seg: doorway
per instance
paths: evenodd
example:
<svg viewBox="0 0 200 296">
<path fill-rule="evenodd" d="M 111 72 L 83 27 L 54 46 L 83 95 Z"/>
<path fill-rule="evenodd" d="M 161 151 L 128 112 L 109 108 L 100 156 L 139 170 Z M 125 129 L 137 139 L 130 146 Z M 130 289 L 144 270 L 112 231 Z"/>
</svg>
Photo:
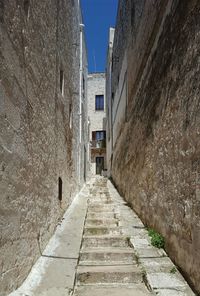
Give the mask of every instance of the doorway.
<svg viewBox="0 0 200 296">
<path fill-rule="evenodd" d="M 104 157 L 96 157 L 96 174 L 99 174 L 100 175 L 102 171 L 103 169 L 104 171 Z"/>
</svg>

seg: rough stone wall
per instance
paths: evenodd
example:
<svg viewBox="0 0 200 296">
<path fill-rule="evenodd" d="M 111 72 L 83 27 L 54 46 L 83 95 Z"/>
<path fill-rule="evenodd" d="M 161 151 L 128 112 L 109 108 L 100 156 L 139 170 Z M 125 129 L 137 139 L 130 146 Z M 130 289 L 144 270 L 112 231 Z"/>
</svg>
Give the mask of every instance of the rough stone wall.
<svg viewBox="0 0 200 296">
<path fill-rule="evenodd" d="M 51 0 L 34 1 L 0 0 L 0 7 L 0 201 L 0 296 L 6 295 L 22 283 L 39 255 L 47 243 L 64 211 L 70 203 L 78 188 L 77 155 L 71 152 L 77 149 L 77 144 L 79 137 L 79 116 L 77 111 L 79 107 L 79 57 L 79 15 L 78 1 Z M 62 178 L 63 186 L 62 203 L 58 198 L 58 177 Z M 60 89 L 60 70 L 64 75 L 63 90 Z"/>
<path fill-rule="evenodd" d="M 106 141 L 107 169 L 107 176 L 110 177 L 111 170 L 112 150 L 113 143 L 112 122 L 112 91 L 111 87 L 112 87 L 111 81 L 112 77 L 112 65 L 113 47 L 114 33 L 115 29 L 114 28 L 110 28 L 109 33 L 109 43 L 107 51 L 107 55 L 106 76 L 106 125 L 106 133 L 107 131 Z"/>
<path fill-rule="evenodd" d="M 90 169 L 89 148 L 89 140 L 88 142 L 89 137 L 88 130 L 89 126 L 88 119 L 88 88 L 87 84 L 88 74 L 87 51 L 87 49 L 85 40 L 85 33 L 83 30 L 83 54 L 82 58 L 83 62 L 83 68 L 82 89 L 82 98 L 83 96 L 82 105 L 82 143 L 83 141 L 82 150 L 82 157 L 81 162 L 82 166 L 81 171 L 82 173 L 81 184 L 87 180 L 89 179 L 90 173 Z"/>
<path fill-rule="evenodd" d="M 82 14 L 79 7 L 79 1 L 74 1 L 73 4 L 74 11 L 73 22 L 71 25 L 73 36 L 73 58 L 74 62 L 73 67 L 72 79 L 74 90 L 72 99 L 76 104 L 71 104 L 72 108 L 72 115 L 71 119 L 73 124 L 72 123 L 73 137 L 73 143 L 72 158 L 74 161 L 74 173 L 77 177 L 75 181 L 77 185 L 80 189 L 82 185 L 89 177 L 89 169 L 90 169 L 88 153 L 89 148 L 88 145 L 88 122 L 87 99 L 87 77 L 88 73 L 87 50 L 86 45 L 84 28 L 77 24 L 82 24 L 83 22 Z M 80 42 L 82 38 L 82 54 L 80 51 Z M 80 63 L 82 59 L 82 69 L 80 69 Z M 80 103 L 82 104 L 81 111 L 80 110 Z"/>
<path fill-rule="evenodd" d="M 112 177 L 118 188 L 146 224 L 160 232 L 164 235 L 166 242 L 166 249 L 172 258 L 179 266 L 195 289 L 200 293 L 200 276 L 199 272 L 200 260 L 200 210 L 200 161 L 199 157 L 200 137 L 200 90 L 199 86 L 200 64 L 199 58 L 200 54 L 200 2 L 195 0 L 167 1 L 145 0 L 142 7 L 138 7 L 138 1 L 132 1 L 135 5 L 134 9 L 127 11 L 124 18 L 118 19 L 118 23 L 115 33 L 115 38 L 122 38 L 123 34 L 118 28 L 123 21 L 128 22 L 132 25 L 127 32 L 128 39 L 126 47 L 127 53 L 127 73 L 128 89 L 127 118 L 121 127 L 121 131 L 113 151 L 113 158 Z M 113 54 L 120 52 L 118 65 L 113 65 L 113 92 L 115 93 L 118 85 L 117 78 L 120 74 L 120 69 L 124 56 L 124 51 L 120 50 L 118 43 L 114 42 Z M 131 22 L 131 12 L 140 11 L 140 17 Z M 125 9 L 122 4 L 125 1 L 121 1 L 121 10 Z"/>
<path fill-rule="evenodd" d="M 105 124 L 106 111 L 105 90 L 105 73 L 92 73 L 88 75 L 88 115 L 90 122 L 90 130 L 89 139 L 91 142 L 92 138 L 92 131 L 99 131 L 104 130 L 106 129 Z M 95 96 L 97 95 L 104 95 L 104 111 L 96 111 L 95 108 Z M 91 172 L 93 175 L 96 174 L 96 166 L 95 161 L 96 161 L 95 157 L 102 156 L 104 159 L 105 169 L 106 167 L 106 155 L 97 153 L 94 157 L 91 157 Z"/>
</svg>

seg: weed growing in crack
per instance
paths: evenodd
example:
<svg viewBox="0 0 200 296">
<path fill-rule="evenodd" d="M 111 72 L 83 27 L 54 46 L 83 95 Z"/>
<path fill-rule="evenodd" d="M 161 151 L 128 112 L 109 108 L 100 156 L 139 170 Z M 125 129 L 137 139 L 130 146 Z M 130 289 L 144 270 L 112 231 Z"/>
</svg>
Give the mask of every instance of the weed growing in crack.
<svg viewBox="0 0 200 296">
<path fill-rule="evenodd" d="M 140 264 L 140 259 L 137 253 L 135 253 L 135 260 L 137 265 L 139 266 Z"/>
<path fill-rule="evenodd" d="M 148 234 L 151 238 L 151 244 L 156 247 L 159 248 L 164 248 L 165 243 L 164 238 L 161 234 L 157 233 L 156 231 L 152 229 L 148 229 Z"/>
<path fill-rule="evenodd" d="M 177 271 L 177 270 L 174 266 L 170 271 L 171 274 L 175 274 Z"/>
</svg>

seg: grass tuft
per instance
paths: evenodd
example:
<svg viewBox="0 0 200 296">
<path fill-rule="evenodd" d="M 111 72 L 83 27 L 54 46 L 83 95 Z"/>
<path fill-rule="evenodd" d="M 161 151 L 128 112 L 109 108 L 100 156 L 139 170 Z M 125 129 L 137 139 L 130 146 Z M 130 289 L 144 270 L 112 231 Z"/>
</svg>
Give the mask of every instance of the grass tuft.
<svg viewBox="0 0 200 296">
<path fill-rule="evenodd" d="M 160 234 L 156 232 L 156 231 L 152 229 L 148 229 L 148 234 L 151 238 L 151 244 L 155 247 L 160 248 L 164 248 L 165 244 L 164 237 Z"/>
</svg>

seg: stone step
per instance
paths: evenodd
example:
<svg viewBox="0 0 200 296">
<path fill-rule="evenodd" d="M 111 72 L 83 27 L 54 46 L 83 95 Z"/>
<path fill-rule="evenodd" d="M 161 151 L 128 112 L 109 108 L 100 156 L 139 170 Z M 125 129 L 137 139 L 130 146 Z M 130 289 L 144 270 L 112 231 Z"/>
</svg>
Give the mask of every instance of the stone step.
<svg viewBox="0 0 200 296">
<path fill-rule="evenodd" d="M 110 202 L 106 201 L 108 200 L 93 200 L 95 201 L 90 201 L 89 206 L 96 207 L 107 206 L 111 206 L 112 205 L 113 207 L 113 202 L 108 201 Z"/>
<path fill-rule="evenodd" d="M 83 245 L 82 243 L 83 248 L 90 247 L 128 247 L 129 245 L 129 240 L 127 237 L 121 236 L 84 236 L 83 239 Z"/>
<path fill-rule="evenodd" d="M 133 265 L 116 265 L 112 266 L 79 266 L 77 272 L 77 281 L 79 285 L 89 284 L 93 283 L 97 284 L 106 283 L 137 283 L 142 282 L 142 274 L 138 267 Z"/>
<path fill-rule="evenodd" d="M 105 295 L 114 296 L 123 296 L 121 295 L 128 296 L 145 296 L 152 295 L 146 288 L 144 284 L 129 284 L 125 286 L 117 284 L 118 285 L 108 286 L 104 285 L 98 286 L 96 285 L 80 286 L 76 288 L 74 296 L 107 296 Z"/>
<path fill-rule="evenodd" d="M 112 218 L 110 219 L 116 218 L 116 214 L 113 212 L 105 212 L 101 213 L 95 212 L 88 212 L 87 215 L 87 220 L 88 218 L 91 219 L 105 219 L 109 218 L 107 219 Z"/>
<path fill-rule="evenodd" d="M 85 262 L 90 261 L 92 261 L 105 262 L 110 265 L 110 262 L 115 262 L 132 263 L 136 261 L 136 259 L 133 248 L 125 248 L 87 248 L 86 250 L 82 250 L 80 253 L 80 263 L 81 265 L 83 260 Z"/>
<path fill-rule="evenodd" d="M 87 219 L 86 222 L 85 226 L 87 227 L 100 226 L 108 226 L 112 227 L 114 226 L 118 226 L 118 220 L 114 219 L 115 218 L 111 219 L 107 218 L 108 219 L 104 218 L 106 219 Z"/>
<path fill-rule="evenodd" d="M 104 206 L 108 206 L 115 205 L 115 203 L 111 200 L 105 199 L 101 200 L 103 199 L 98 199 L 93 200 L 90 200 L 89 206 L 99 207 Z"/>
<path fill-rule="evenodd" d="M 137 262 L 135 261 L 108 261 L 110 262 L 102 261 L 80 261 L 79 264 L 79 266 L 116 266 L 114 265 L 120 266 L 124 266 L 126 264 L 131 264 L 136 266 L 137 264 Z"/>
<path fill-rule="evenodd" d="M 115 210 L 116 209 L 112 206 L 106 207 L 101 206 L 103 207 L 94 208 L 96 207 L 90 207 L 89 205 L 88 209 L 88 213 L 97 213 L 97 214 L 101 213 L 104 214 L 102 213 L 112 212 L 112 214 Z"/>
<path fill-rule="evenodd" d="M 90 203 L 88 209 L 88 210 L 95 211 L 104 210 L 108 211 L 110 209 L 114 210 L 112 209 L 114 209 L 116 205 L 114 203 L 104 204 L 106 203 L 102 204 L 103 203 L 96 204 Z"/>
<path fill-rule="evenodd" d="M 88 204 L 101 205 L 103 204 L 108 205 L 113 203 L 113 200 L 112 202 L 109 198 L 109 200 L 106 198 L 102 198 L 98 197 L 100 198 L 95 197 L 94 198 L 90 198 L 90 203 Z"/>
<path fill-rule="evenodd" d="M 96 191 L 97 192 L 99 192 L 97 193 L 102 192 L 108 192 L 106 185 L 101 185 L 95 184 L 96 186 L 95 185 L 96 189 L 95 187 Z"/>
<path fill-rule="evenodd" d="M 90 236 L 95 235 L 93 236 L 102 235 L 120 235 L 122 233 L 122 229 L 118 227 L 104 227 L 98 226 L 100 227 L 85 227 L 84 231 L 84 235 L 92 235 Z"/>
</svg>

